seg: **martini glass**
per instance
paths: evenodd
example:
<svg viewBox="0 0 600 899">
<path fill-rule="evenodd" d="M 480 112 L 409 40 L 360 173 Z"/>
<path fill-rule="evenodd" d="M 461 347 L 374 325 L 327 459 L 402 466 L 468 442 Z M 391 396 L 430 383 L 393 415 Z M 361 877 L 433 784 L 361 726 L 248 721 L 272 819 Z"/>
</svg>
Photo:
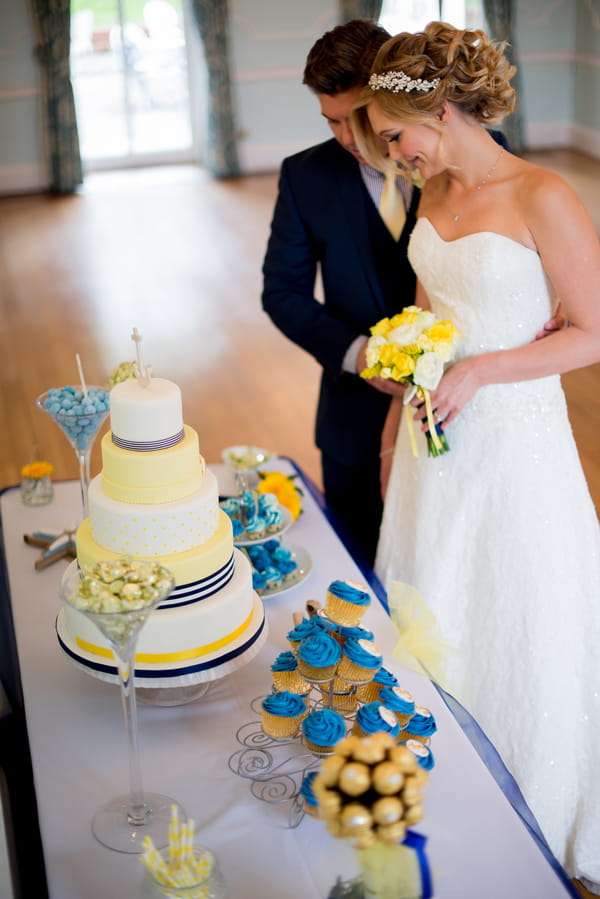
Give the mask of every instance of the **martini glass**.
<svg viewBox="0 0 600 899">
<path fill-rule="evenodd" d="M 74 450 L 78 460 L 83 513 L 84 519 L 89 515 L 88 500 L 88 488 L 90 480 L 90 461 L 92 446 L 100 428 L 106 419 L 109 409 L 107 392 L 101 387 L 93 386 L 87 388 L 87 394 L 90 399 L 89 411 L 80 411 L 85 398 L 82 388 L 73 387 L 73 413 L 58 411 L 60 405 L 53 391 L 47 391 L 36 398 L 36 406 L 51 417 L 63 431 Z M 95 409 L 92 400 L 95 396 L 105 399 L 105 409 Z"/>
<path fill-rule="evenodd" d="M 142 843 L 145 836 L 150 836 L 155 846 L 165 846 L 169 840 L 169 830 L 173 805 L 177 806 L 180 819 L 188 817 L 181 805 L 166 795 L 143 792 L 138 742 L 136 701 L 134 678 L 135 650 L 140 632 L 151 612 L 174 588 L 174 579 L 169 580 L 153 601 L 140 608 L 114 612 L 94 612 L 79 607 L 74 600 L 81 574 L 76 562 L 72 562 L 64 574 L 61 585 L 62 600 L 90 619 L 99 629 L 108 642 L 113 652 L 118 670 L 128 742 L 129 774 L 129 793 L 110 800 L 97 811 L 92 820 L 92 831 L 97 840 L 107 847 L 125 853 L 141 853 L 144 848 Z"/>
</svg>

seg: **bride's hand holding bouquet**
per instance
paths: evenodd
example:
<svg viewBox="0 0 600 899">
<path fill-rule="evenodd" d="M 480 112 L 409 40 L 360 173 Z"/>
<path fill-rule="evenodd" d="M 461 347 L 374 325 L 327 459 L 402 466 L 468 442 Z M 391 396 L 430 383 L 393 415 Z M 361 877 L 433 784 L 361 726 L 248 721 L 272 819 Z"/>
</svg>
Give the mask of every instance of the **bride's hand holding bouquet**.
<svg viewBox="0 0 600 899">
<path fill-rule="evenodd" d="M 405 406 L 415 398 L 424 403 L 428 429 L 426 433 L 429 455 L 438 456 L 450 449 L 441 425 L 434 422 L 430 393 L 438 387 L 446 364 L 453 359 L 460 334 L 449 320 L 440 321 L 434 313 L 416 306 L 409 306 L 396 316 L 382 319 L 370 329 L 371 333 L 366 350 L 366 367 L 360 374 L 365 379 L 379 378 L 410 386 L 405 393 L 403 402 Z M 407 420 L 413 453 L 418 456 L 418 450 L 410 416 Z"/>
</svg>

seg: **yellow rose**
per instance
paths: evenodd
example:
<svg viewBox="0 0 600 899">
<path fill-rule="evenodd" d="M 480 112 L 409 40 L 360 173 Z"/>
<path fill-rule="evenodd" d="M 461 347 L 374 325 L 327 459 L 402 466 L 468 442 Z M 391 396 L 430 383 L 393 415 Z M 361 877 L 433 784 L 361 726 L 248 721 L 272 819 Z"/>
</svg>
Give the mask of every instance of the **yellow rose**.
<svg viewBox="0 0 600 899">
<path fill-rule="evenodd" d="M 370 328 L 370 331 L 373 336 L 377 336 L 376 335 L 385 337 L 390 327 L 390 321 L 388 318 L 384 318 L 376 323 L 375 325 Z"/>
<path fill-rule="evenodd" d="M 439 341 L 450 342 L 460 337 L 460 334 L 453 324 L 448 319 L 437 323 L 426 330 L 425 335 L 435 342 Z"/>
<path fill-rule="evenodd" d="M 399 350 L 397 350 L 394 356 L 393 363 L 393 374 L 394 380 L 399 380 L 408 377 L 413 373 L 415 364 L 414 359 L 409 355 Z"/>
</svg>

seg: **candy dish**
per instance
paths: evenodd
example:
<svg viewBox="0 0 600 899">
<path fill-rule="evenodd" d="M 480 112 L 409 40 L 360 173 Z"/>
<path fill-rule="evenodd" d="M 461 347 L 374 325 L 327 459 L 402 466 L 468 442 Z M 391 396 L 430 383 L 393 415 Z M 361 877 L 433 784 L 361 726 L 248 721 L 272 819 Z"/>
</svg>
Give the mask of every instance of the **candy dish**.
<svg viewBox="0 0 600 899">
<path fill-rule="evenodd" d="M 222 452 L 222 457 L 223 461 L 234 469 L 240 471 L 248 471 L 259 467 L 270 460 L 273 454 L 269 451 L 261 448 L 249 445 L 236 445 L 225 448 Z"/>
<path fill-rule="evenodd" d="M 103 388 L 98 386 L 74 387 L 70 385 L 62 388 L 52 388 L 36 398 L 36 406 L 50 417 L 61 429 L 73 448 L 78 460 L 81 495 L 84 519 L 89 514 L 87 494 L 90 480 L 90 462 L 92 446 L 98 433 L 109 413 L 108 392 Z"/>
<path fill-rule="evenodd" d="M 296 563 L 297 567 L 293 573 L 289 575 L 277 585 L 255 590 L 263 600 L 283 593 L 291 589 L 304 581 L 309 575 L 312 569 L 312 560 L 307 550 L 303 547 L 292 544 L 286 544 L 286 549 L 290 550 L 291 554 L 291 559 Z"/>
<path fill-rule="evenodd" d="M 258 480 L 256 470 L 272 458 L 273 453 L 265 449 L 250 445 L 236 445 L 225 448 L 222 452 L 222 461 L 231 468 L 234 474 L 236 487 L 240 495 L 251 486 L 256 484 Z"/>
</svg>

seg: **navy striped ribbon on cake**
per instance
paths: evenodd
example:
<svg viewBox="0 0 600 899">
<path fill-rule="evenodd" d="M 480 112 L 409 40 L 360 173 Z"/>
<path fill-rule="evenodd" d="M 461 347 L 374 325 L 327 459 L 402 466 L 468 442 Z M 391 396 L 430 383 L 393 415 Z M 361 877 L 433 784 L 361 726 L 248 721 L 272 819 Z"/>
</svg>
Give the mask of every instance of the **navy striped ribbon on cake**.
<svg viewBox="0 0 600 899">
<path fill-rule="evenodd" d="M 120 448 L 135 451 L 154 451 L 169 448 L 180 442 L 184 436 L 184 429 L 182 428 L 177 434 L 160 440 L 150 441 L 132 441 L 121 438 L 112 433 L 112 442 Z"/>
<path fill-rule="evenodd" d="M 194 582 L 177 586 L 171 594 L 158 606 L 158 610 L 163 609 L 168 609 L 186 605 L 200 601 L 207 598 L 220 590 L 232 579 L 234 572 L 234 556 L 233 553 L 228 562 L 211 575 Z"/>
</svg>

